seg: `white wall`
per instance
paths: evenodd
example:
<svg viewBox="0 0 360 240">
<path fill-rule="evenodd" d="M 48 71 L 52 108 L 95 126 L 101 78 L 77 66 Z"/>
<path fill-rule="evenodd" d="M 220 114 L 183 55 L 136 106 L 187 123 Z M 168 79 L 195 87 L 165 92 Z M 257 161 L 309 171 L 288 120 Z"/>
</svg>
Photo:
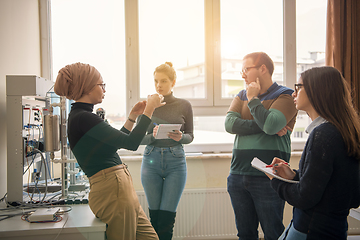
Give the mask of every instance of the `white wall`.
<svg viewBox="0 0 360 240">
<path fill-rule="evenodd" d="M 6 75 L 34 75 L 41 76 L 40 42 L 39 27 L 39 7 L 38 0 L 1 0 L 0 3 L 0 124 L 1 128 L 0 141 L 0 199 L 7 191 L 7 160 L 6 119 Z"/>
</svg>

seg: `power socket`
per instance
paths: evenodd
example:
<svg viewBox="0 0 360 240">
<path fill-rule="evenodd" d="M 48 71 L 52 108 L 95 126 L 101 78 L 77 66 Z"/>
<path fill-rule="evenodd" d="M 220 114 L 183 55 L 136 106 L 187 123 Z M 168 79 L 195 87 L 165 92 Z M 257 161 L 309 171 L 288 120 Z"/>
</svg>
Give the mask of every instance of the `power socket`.
<svg viewBox="0 0 360 240">
<path fill-rule="evenodd" d="M 56 213 L 61 209 L 59 208 L 40 208 L 38 209 L 28 217 L 29 222 L 47 221 L 51 221 L 54 220 L 54 217 Z"/>
</svg>

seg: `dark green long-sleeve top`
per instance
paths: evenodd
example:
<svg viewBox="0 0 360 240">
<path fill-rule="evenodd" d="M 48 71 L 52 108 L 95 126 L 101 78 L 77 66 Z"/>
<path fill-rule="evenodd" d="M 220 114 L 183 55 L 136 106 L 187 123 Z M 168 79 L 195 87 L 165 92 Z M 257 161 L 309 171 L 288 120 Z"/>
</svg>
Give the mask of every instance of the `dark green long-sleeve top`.
<svg viewBox="0 0 360 240">
<path fill-rule="evenodd" d="M 119 130 L 112 127 L 100 117 L 93 113 L 92 113 L 94 105 L 86 103 L 77 102 L 72 104 L 71 110 L 69 114 L 68 123 L 68 137 L 71 149 L 84 173 L 89 177 L 101 170 L 121 164 L 123 163 L 116 151 L 121 148 L 136 151 L 145 134 L 148 127 L 151 121 L 147 116 L 143 115 L 139 116 L 137 124 L 131 132 L 123 127 Z"/>
</svg>

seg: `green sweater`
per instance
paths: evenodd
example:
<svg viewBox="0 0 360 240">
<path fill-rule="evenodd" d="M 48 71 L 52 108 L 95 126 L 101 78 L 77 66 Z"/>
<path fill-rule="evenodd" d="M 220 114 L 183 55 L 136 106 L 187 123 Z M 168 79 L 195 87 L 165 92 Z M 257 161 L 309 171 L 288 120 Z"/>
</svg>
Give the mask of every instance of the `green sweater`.
<svg viewBox="0 0 360 240">
<path fill-rule="evenodd" d="M 123 127 L 119 130 L 112 127 L 100 117 L 93 113 L 93 105 L 91 104 L 77 102 L 72 104 L 71 110 L 69 114 L 68 123 L 68 136 L 71 150 L 72 150 L 80 166 L 87 176 L 90 177 L 99 171 L 107 168 L 121 164 L 122 162 L 117 152 L 118 149 L 122 148 L 130 150 L 136 150 L 145 134 L 147 128 L 150 123 L 150 119 L 144 115 L 138 116 L 138 122 L 131 132 Z"/>
<path fill-rule="evenodd" d="M 280 137 L 276 134 L 287 125 L 293 129 L 297 113 L 293 99 L 291 96 L 293 90 L 274 83 L 267 92 L 259 96 L 259 99 L 248 100 L 246 96 L 246 90 L 242 90 L 234 99 L 228 111 L 225 121 L 225 127 L 226 131 L 236 135 L 233 147 L 233 154 L 231 164 L 230 173 L 235 174 L 261 176 L 265 175 L 251 166 L 251 162 L 254 157 L 257 157 L 266 163 L 271 163 L 274 157 L 278 157 L 288 162 L 291 154 L 291 143 L 290 136 L 291 132 L 289 131 L 284 136 Z"/>
</svg>

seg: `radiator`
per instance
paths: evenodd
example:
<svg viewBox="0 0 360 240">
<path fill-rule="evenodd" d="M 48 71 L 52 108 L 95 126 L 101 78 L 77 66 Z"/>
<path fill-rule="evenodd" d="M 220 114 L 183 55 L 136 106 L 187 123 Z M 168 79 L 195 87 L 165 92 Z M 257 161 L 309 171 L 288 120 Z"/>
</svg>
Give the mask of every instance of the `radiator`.
<svg viewBox="0 0 360 240">
<path fill-rule="evenodd" d="M 230 198 L 226 190 L 227 189 L 185 189 L 182 196 L 177 210 L 177 214 L 175 223 L 173 239 L 175 240 L 190 239 L 215 239 L 219 240 L 228 239 L 238 239 L 236 236 L 237 232 L 235 224 L 234 214 L 231 204 Z M 140 203 L 148 217 L 148 206 L 145 195 L 143 191 L 137 192 Z"/>
<path fill-rule="evenodd" d="M 238 239 L 236 236 L 237 232 L 235 222 L 234 215 L 229 195 L 225 189 L 185 189 L 183 193 L 178 207 L 174 230 L 173 240 L 189 240 L 193 239 L 200 240 L 212 239 L 221 240 L 231 240 Z M 360 231 L 359 222 L 351 217 L 348 217 L 349 225 L 349 235 L 357 235 L 359 236 L 350 236 L 349 239 L 360 239 L 359 233 Z M 148 217 L 148 206 L 144 191 L 139 191 L 137 194 L 141 205 Z M 259 225 L 259 238 L 263 239 L 264 235 Z"/>
</svg>

